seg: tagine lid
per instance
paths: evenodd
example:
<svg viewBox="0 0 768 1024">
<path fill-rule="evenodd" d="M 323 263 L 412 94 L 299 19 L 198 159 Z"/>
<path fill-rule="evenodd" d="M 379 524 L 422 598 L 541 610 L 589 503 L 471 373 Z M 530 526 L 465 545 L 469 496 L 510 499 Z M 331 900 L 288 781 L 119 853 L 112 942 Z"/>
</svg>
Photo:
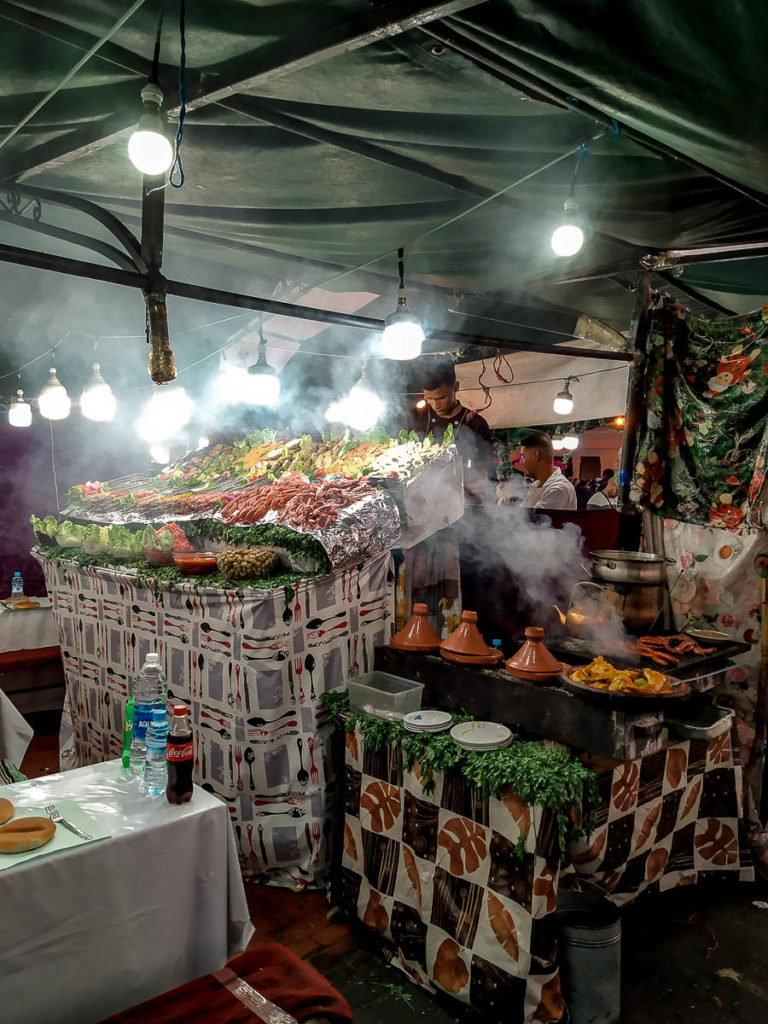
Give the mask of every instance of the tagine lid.
<svg viewBox="0 0 768 1024">
<path fill-rule="evenodd" d="M 477 612 L 466 610 L 462 612 L 460 625 L 445 639 L 440 644 L 441 652 L 447 652 L 468 657 L 477 657 L 490 658 L 494 661 L 498 660 L 498 653 L 486 644 L 477 627 Z"/>
<path fill-rule="evenodd" d="M 441 638 L 432 627 L 428 618 L 428 606 L 423 603 L 414 603 L 413 608 L 413 614 L 411 618 L 401 630 L 391 638 L 390 645 L 399 651 L 426 652 L 438 650 L 441 643 Z"/>
<path fill-rule="evenodd" d="M 554 675 L 561 671 L 562 663 L 551 654 L 543 642 L 545 632 L 543 628 L 531 626 L 525 629 L 525 640 L 518 652 L 507 661 L 506 666 L 508 671 L 513 674 L 530 675 L 534 674 L 539 675 L 545 674 Z"/>
</svg>

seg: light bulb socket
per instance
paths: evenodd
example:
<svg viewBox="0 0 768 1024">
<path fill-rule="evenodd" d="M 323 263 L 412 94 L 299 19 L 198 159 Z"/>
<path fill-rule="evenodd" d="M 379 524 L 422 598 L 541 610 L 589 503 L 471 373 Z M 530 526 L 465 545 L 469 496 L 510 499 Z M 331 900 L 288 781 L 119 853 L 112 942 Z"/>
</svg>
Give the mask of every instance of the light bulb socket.
<svg viewBox="0 0 768 1024">
<path fill-rule="evenodd" d="M 579 205 L 574 195 L 569 195 L 565 200 L 563 205 L 564 213 L 569 216 L 572 215 L 577 214 L 579 210 Z"/>
<path fill-rule="evenodd" d="M 266 355 L 266 340 L 262 337 L 260 340 L 258 354 L 256 363 L 251 365 L 248 369 L 248 374 L 253 375 L 262 375 L 277 376 L 277 371 L 267 362 Z"/>
<path fill-rule="evenodd" d="M 141 90 L 141 98 L 143 106 L 150 111 L 154 110 L 159 113 L 163 100 L 164 95 L 157 82 L 148 81 Z"/>
</svg>

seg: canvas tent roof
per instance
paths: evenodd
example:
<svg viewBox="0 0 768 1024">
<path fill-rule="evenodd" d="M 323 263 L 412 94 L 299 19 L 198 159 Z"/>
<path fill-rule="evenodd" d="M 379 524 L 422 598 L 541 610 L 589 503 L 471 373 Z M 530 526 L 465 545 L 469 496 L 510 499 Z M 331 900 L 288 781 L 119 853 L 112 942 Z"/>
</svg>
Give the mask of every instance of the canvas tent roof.
<svg viewBox="0 0 768 1024">
<path fill-rule="evenodd" d="M 184 127 L 185 186 L 166 195 L 166 272 L 186 280 L 268 295 L 279 285 L 294 294 L 311 287 L 378 294 L 365 312 L 381 317 L 392 304 L 395 248 L 405 244 L 411 301 L 433 325 L 534 342 L 566 340 L 578 313 L 587 312 L 624 331 L 628 325 L 639 258 L 649 250 L 764 241 L 768 225 L 762 67 L 768 28 L 768 8 L 761 4 L 642 0 L 616 6 L 588 0 L 575 4 L 537 0 L 432 3 L 347 0 L 328 2 L 225 0 L 187 6 L 186 29 L 189 110 Z M 119 0 L 0 1 L 2 67 L 0 173 L 7 188 L 17 181 L 89 198 L 139 232 L 140 181 L 125 156 L 126 140 L 138 114 L 138 95 L 150 67 L 159 5 L 137 0 L 134 13 L 26 124 L 9 134 L 127 10 Z M 6 370 L 71 330 L 133 336 L 139 350 L 144 317 L 140 299 L 110 286 L 79 282 L 12 267 L 0 278 L 0 297 L 9 314 L 0 342 Z M 688 265 L 680 279 L 655 282 L 691 302 L 681 288 L 694 288 L 734 312 L 764 301 L 765 263 L 755 259 Z M 170 307 L 179 361 L 186 366 L 220 345 L 249 320 L 226 321 L 228 311 L 184 301 Z M 576 191 L 592 229 L 581 255 L 565 263 L 551 254 L 547 240 L 561 213 L 581 145 L 594 138 L 579 168 Z M 105 262 L 60 238 L 39 237 L 16 214 L 0 208 L 0 242 Z M 162 41 L 160 79 L 170 108 L 177 106 L 178 0 L 168 0 Z M 114 378 L 136 384 L 144 380 L 144 360 L 102 348 L 100 358 Z M 312 351 L 357 350 L 366 342 L 355 330 L 334 327 L 312 337 Z M 43 204 L 41 223 L 102 238 L 105 232 L 71 212 Z M 77 370 L 89 360 L 88 338 L 61 351 Z M 467 214 L 481 199 L 506 188 L 506 194 Z M 461 312 L 448 312 L 454 291 L 462 295 Z"/>
</svg>

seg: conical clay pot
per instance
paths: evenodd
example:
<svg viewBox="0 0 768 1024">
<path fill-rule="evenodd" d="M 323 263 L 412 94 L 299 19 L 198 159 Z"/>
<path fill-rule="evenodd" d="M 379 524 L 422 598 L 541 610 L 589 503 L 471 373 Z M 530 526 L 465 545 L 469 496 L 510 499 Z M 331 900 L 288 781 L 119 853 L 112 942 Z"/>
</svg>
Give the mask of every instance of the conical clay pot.
<svg viewBox="0 0 768 1024">
<path fill-rule="evenodd" d="M 438 650 L 442 640 L 432 627 L 428 618 L 428 605 L 421 603 L 415 603 L 413 607 L 413 615 L 409 621 L 390 641 L 391 646 L 398 650 L 424 653 Z"/>
<path fill-rule="evenodd" d="M 506 662 L 506 668 L 508 673 L 520 678 L 540 682 L 548 681 L 556 677 L 562 670 L 562 663 L 551 654 L 543 643 L 545 633 L 542 627 L 527 627 L 525 631 L 526 640 L 517 653 Z"/>
<path fill-rule="evenodd" d="M 460 624 L 440 645 L 441 651 L 447 655 L 454 654 L 468 657 L 497 658 L 497 653 L 486 644 L 477 627 L 477 613 L 473 611 L 463 611 Z"/>
</svg>

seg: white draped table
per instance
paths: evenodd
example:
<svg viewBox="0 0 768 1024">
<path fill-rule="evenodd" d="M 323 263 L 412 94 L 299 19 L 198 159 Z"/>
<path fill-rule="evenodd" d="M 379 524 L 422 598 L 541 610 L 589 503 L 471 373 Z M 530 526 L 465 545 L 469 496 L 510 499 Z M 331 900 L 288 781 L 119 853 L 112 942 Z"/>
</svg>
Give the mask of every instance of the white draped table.
<svg viewBox="0 0 768 1024">
<path fill-rule="evenodd" d="M 18 807 L 38 808 L 71 799 L 109 833 L 111 837 L 24 862 L 0 872 L 0 1019 L 8 1024 L 91 1024 L 224 966 L 228 958 L 245 948 L 253 933 L 227 809 L 221 802 L 196 787 L 190 804 L 171 807 L 164 797 L 145 798 L 117 760 L 0 788 L 0 794 Z"/>
</svg>

